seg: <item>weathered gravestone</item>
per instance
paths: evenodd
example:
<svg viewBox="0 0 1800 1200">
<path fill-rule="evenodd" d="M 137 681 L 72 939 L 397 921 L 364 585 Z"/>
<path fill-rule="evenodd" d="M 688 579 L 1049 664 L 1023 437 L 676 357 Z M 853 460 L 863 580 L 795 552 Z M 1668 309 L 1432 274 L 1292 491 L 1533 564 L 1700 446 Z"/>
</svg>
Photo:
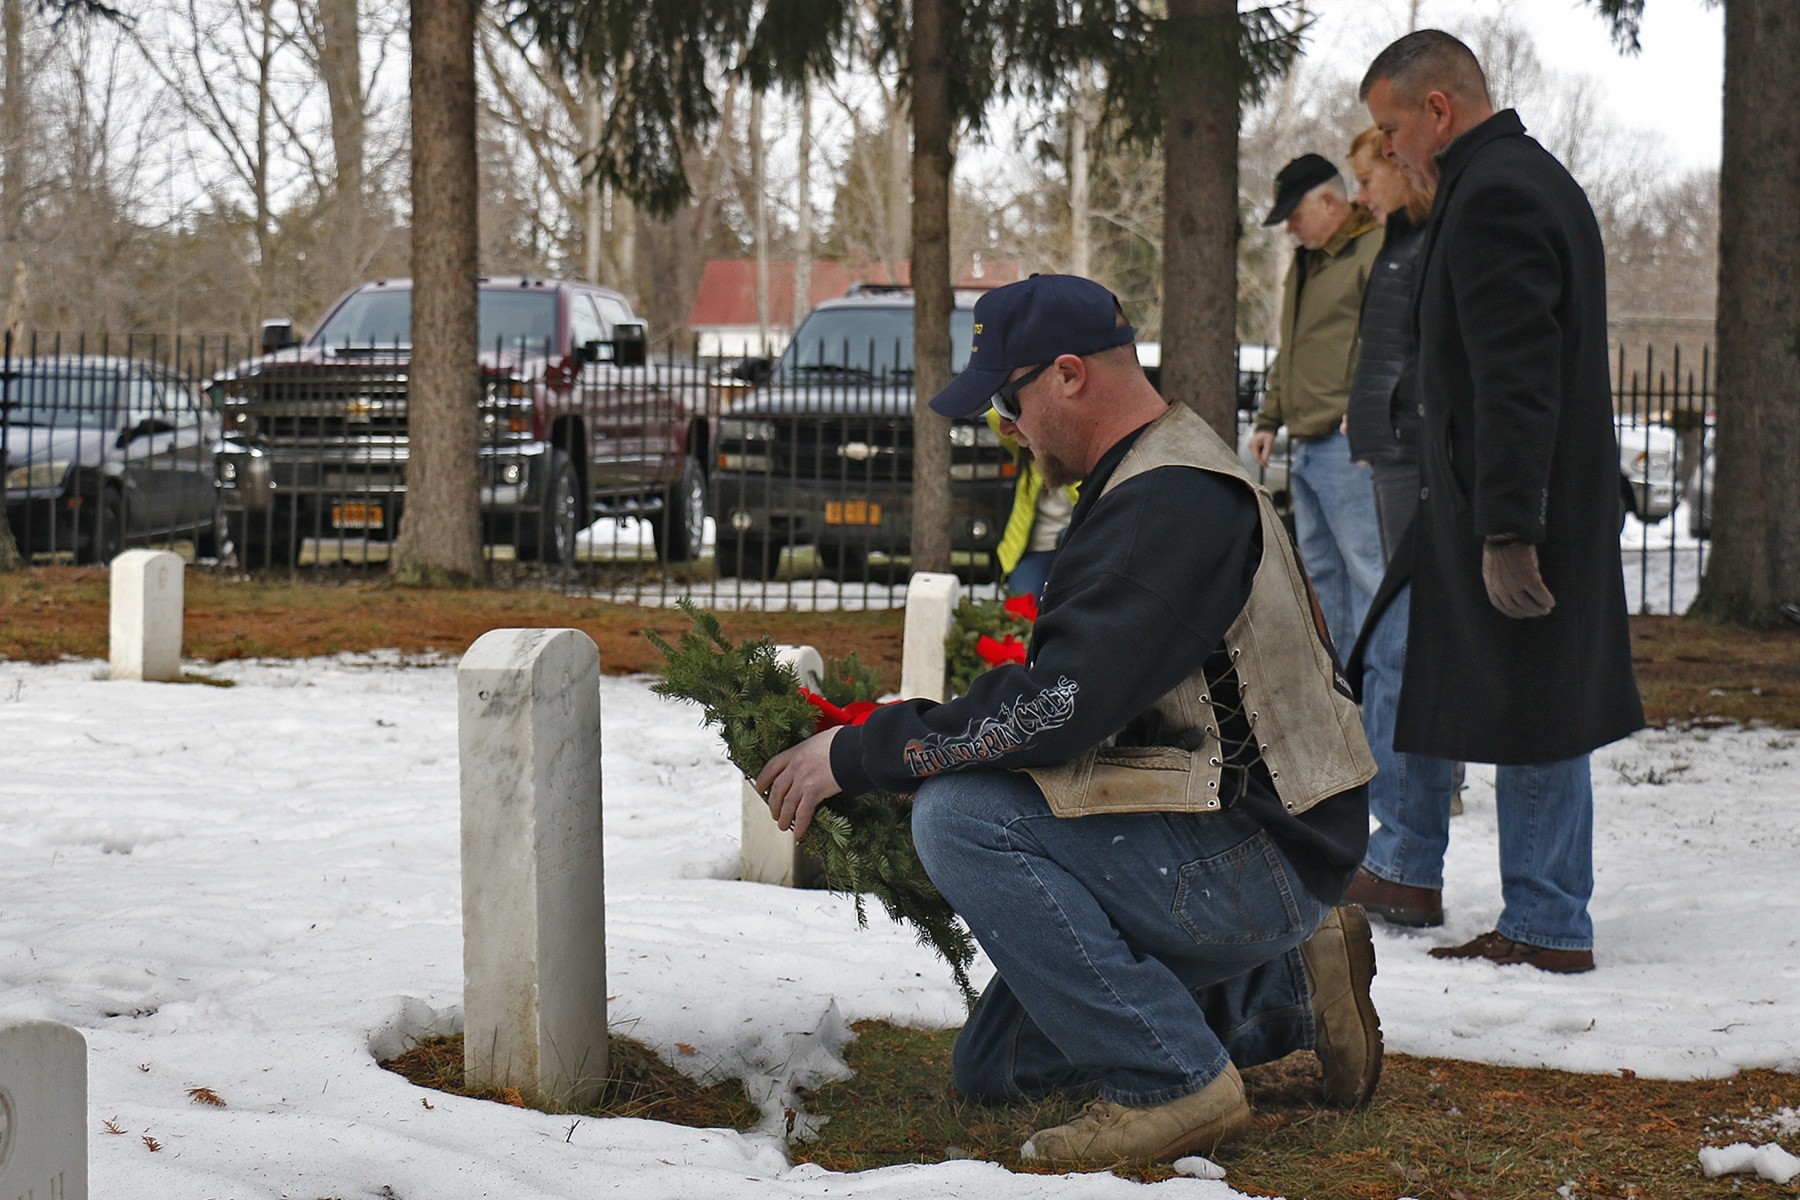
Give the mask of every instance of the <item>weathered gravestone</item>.
<svg viewBox="0 0 1800 1200">
<path fill-rule="evenodd" d="M 598 652 L 592 640 L 576 629 L 491 630 L 465 653 L 458 671 L 464 954 L 465 1078 L 472 1085 L 507 1087 L 577 1106 L 597 1101 L 608 1070 L 601 794 L 601 723 Z"/>
<path fill-rule="evenodd" d="M 61 1024 L 33 1020 L 0 1020 L 0 1200 L 87 1200 L 86 1127 L 87 1073 L 85 1041 L 79 1032 Z"/>
<path fill-rule="evenodd" d="M 182 640 L 184 563 L 180 556 L 167 551 L 136 549 L 120 553 L 110 565 L 110 675 L 113 680 L 173 681 L 179 678 Z"/>
<path fill-rule="evenodd" d="M 793 832 L 780 830 L 771 815 L 767 802 L 747 779 L 742 787 L 740 875 L 743 880 L 789 887 L 810 888 L 824 886 L 822 866 L 814 857 L 800 851 Z M 817 690 L 823 669 L 822 657 L 812 646 L 776 646 L 778 660 L 794 669 L 801 685 Z"/>
<path fill-rule="evenodd" d="M 960 598 L 960 581 L 952 574 L 920 572 L 912 576 L 908 587 L 903 638 L 901 694 L 904 698 L 920 698 L 942 701 L 946 699 L 947 679 L 945 641 L 953 626 L 955 610 Z"/>
</svg>

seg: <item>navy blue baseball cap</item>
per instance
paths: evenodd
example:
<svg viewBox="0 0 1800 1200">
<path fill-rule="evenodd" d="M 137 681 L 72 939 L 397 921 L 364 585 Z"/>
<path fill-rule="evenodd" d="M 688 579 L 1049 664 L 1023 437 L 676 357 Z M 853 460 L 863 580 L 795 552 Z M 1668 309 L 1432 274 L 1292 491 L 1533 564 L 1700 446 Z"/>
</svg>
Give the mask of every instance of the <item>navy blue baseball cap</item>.
<svg viewBox="0 0 1800 1200">
<path fill-rule="evenodd" d="M 973 342 L 969 364 L 929 402 L 932 410 L 949 418 L 966 417 L 982 411 L 1015 369 L 1049 363 L 1064 354 L 1084 356 L 1134 342 L 1135 332 L 1131 326 L 1116 324 L 1120 306 L 1112 293 L 1098 283 L 1073 275 L 1034 275 L 1028 279 L 991 290 L 978 298 L 973 311 Z"/>
</svg>

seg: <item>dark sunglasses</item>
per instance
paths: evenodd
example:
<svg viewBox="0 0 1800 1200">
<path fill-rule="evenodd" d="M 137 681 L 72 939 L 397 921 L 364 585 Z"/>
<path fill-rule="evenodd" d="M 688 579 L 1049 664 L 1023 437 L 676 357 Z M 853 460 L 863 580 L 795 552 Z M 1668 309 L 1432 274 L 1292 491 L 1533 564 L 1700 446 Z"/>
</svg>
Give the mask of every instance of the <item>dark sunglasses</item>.
<svg viewBox="0 0 1800 1200">
<path fill-rule="evenodd" d="M 1038 366 L 1021 377 L 1007 382 L 996 391 L 991 399 L 992 407 L 1002 420 L 1016 424 L 1020 416 L 1017 400 L 1018 393 L 1050 367 L 1054 362 L 1047 362 Z"/>
</svg>

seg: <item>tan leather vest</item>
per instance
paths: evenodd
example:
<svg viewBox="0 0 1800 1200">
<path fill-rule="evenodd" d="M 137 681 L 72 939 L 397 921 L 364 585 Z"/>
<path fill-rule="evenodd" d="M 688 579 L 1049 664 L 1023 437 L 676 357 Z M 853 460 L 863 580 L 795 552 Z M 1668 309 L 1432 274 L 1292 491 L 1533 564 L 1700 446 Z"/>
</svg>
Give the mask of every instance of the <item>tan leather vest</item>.
<svg viewBox="0 0 1800 1200">
<path fill-rule="evenodd" d="M 1373 778 L 1375 769 L 1358 714 L 1322 636 L 1312 594 L 1267 491 L 1254 483 L 1233 453 L 1204 421 L 1182 404 L 1175 404 L 1140 435 L 1107 482 L 1106 492 L 1143 472 L 1170 465 L 1197 467 L 1239 481 L 1255 493 L 1261 521 L 1262 555 L 1248 600 L 1222 642 L 1236 675 L 1239 701 L 1259 755 L 1285 808 L 1294 814 Z M 1224 716 L 1201 667 L 1152 706 L 1164 727 L 1198 732 L 1197 748 L 1104 744 L 1070 762 L 1047 768 L 1026 768 L 1057 816 L 1074 817 L 1106 812 L 1218 811 L 1225 751 L 1218 736 Z"/>
</svg>

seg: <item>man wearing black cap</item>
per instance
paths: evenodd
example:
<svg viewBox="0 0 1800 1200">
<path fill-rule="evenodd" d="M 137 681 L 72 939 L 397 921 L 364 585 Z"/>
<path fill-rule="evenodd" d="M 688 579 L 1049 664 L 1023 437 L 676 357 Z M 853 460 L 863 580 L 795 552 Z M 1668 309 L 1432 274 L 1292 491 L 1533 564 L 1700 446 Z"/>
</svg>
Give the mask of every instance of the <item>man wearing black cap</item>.
<svg viewBox="0 0 1800 1200">
<path fill-rule="evenodd" d="M 1337 167 L 1318 154 L 1305 154 L 1288 163 L 1276 176 L 1275 201 L 1263 225 L 1284 225 L 1299 244 L 1284 286 L 1278 350 L 1250 446 L 1257 461 L 1267 467 L 1278 427 L 1288 426 L 1291 451 L 1289 483 L 1293 501 L 1296 540 L 1337 648 L 1345 654 L 1354 642 L 1382 576 L 1384 564 L 1370 468 L 1352 461 L 1342 425 L 1357 364 L 1362 296 L 1380 248 L 1379 224 L 1365 208 L 1350 201 Z"/>
<path fill-rule="evenodd" d="M 1081 481 L 1080 499 L 1047 581 L 1026 662 L 981 674 L 965 696 L 940 704 L 915 699 L 880 709 L 863 725 L 833 729 L 773 758 L 756 781 L 781 827 L 804 831 L 819 803 L 838 793 L 880 789 L 914 796 L 913 827 L 921 860 L 998 969 L 957 1040 L 953 1073 L 965 1097 L 992 1102 L 1070 1090 L 1099 1096 L 1078 1119 L 1034 1134 L 1021 1153 L 1052 1161 L 1112 1161 L 1208 1152 L 1250 1124 L 1239 1069 L 1315 1047 L 1329 1104 L 1366 1103 L 1379 1077 L 1382 1035 L 1368 992 L 1375 956 L 1361 909 L 1334 909 L 1366 846 L 1370 754 L 1276 512 L 1228 447 L 1184 404 L 1167 405 L 1138 367 L 1131 330 L 1109 291 L 1077 276 L 1040 276 L 990 292 L 976 302 L 971 363 L 931 404 L 940 414 L 965 417 L 992 405 L 1006 434 L 1029 446 L 1052 484 Z"/>
</svg>

